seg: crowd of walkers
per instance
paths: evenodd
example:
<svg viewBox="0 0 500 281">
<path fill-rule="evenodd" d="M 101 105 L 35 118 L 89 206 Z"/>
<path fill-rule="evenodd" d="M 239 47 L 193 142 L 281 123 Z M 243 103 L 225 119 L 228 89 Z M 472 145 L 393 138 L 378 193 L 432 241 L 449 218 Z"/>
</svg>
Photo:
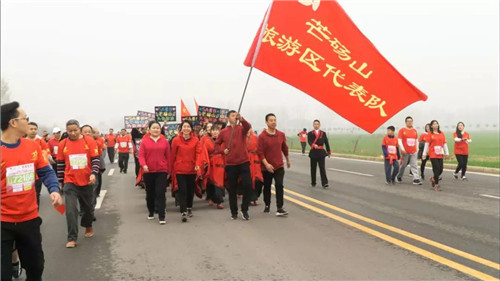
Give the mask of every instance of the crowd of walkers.
<svg viewBox="0 0 500 281">
<path fill-rule="evenodd" d="M 182 222 L 188 222 L 194 215 L 193 206 L 194 196 L 206 199 L 208 205 L 223 210 L 227 191 L 231 219 L 249 220 L 249 205 L 259 205 L 259 197 L 263 193 L 264 213 L 271 213 L 271 190 L 274 182 L 276 198 L 276 216 L 287 216 L 288 212 L 284 208 L 284 184 L 285 166 L 290 169 L 291 163 L 285 134 L 277 129 L 277 118 L 272 112 L 265 116 L 266 128 L 259 133 L 252 128 L 251 124 L 236 111 L 229 111 L 227 124 L 222 122 L 207 123 L 202 126 L 185 121 L 180 124 L 178 134 L 169 140 L 164 133 L 162 124 L 156 121 L 150 121 L 146 128 L 132 129 L 130 134 L 123 128 L 117 136 L 112 128 L 103 138 L 98 129 L 75 120 L 67 120 L 64 134 L 58 126 L 52 130 L 52 139 L 46 131 L 39 137 L 37 124 L 30 121 L 26 113 L 17 102 L 1 105 L 1 250 L 2 280 L 9 280 L 20 275 L 21 265 L 26 270 L 27 280 L 41 280 L 44 264 L 40 227 L 42 221 L 39 215 L 41 185 L 46 185 L 53 206 L 66 216 L 67 232 L 66 248 L 73 248 L 77 246 L 79 226 L 85 228 L 84 237 L 89 238 L 94 236 L 95 208 L 102 184 L 102 174 L 106 171 L 105 159 L 107 154 L 110 163 L 114 165 L 117 152 L 120 173 L 127 174 L 129 155 L 134 155 L 136 184 L 145 189 L 147 220 L 154 220 L 157 215 L 159 225 L 166 224 L 166 193 L 169 186 Z M 410 117 L 406 117 L 405 124 L 396 137 L 394 126 L 389 126 L 382 142 L 382 150 L 385 160 L 386 184 L 402 183 L 405 167 L 409 165 L 414 185 L 422 185 L 427 160 L 431 160 L 433 175 L 430 179 L 433 189 L 439 190 L 444 158 L 449 156 L 445 135 L 440 129 L 438 121 L 434 120 L 425 126 L 425 131 L 419 136 Z M 321 185 L 324 189 L 329 187 L 324 158 L 332 156 L 327 135 L 321 128 L 320 120 L 314 120 L 312 131 L 305 129 L 298 133 L 302 147 L 302 155 L 309 144 L 311 186 L 316 187 L 316 171 L 319 166 Z M 463 123 L 459 121 L 454 136 L 454 150 L 458 163 L 454 178 L 465 180 L 466 176 L 470 137 Z"/>
</svg>

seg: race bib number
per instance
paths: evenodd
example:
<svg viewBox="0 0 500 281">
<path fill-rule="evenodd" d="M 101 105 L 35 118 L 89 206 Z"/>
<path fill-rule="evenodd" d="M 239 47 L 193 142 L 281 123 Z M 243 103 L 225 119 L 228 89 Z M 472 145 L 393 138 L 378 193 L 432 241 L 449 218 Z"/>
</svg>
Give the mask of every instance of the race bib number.
<svg viewBox="0 0 500 281">
<path fill-rule="evenodd" d="M 87 167 L 88 163 L 87 154 L 71 154 L 73 155 L 69 155 L 70 165 L 73 170 L 85 169 Z"/>
<path fill-rule="evenodd" d="M 6 168 L 6 193 L 10 194 L 11 193 L 16 193 L 31 190 L 34 185 L 35 181 L 35 172 L 34 163 L 28 163 L 30 164 L 20 165 Z"/>
<path fill-rule="evenodd" d="M 416 145 L 416 139 L 412 138 L 408 138 L 407 141 L 407 145 L 410 147 L 412 147 Z"/>
<path fill-rule="evenodd" d="M 443 153 L 443 147 L 441 146 L 434 146 L 434 151 L 436 155 L 442 155 Z"/>
<path fill-rule="evenodd" d="M 388 153 L 391 154 L 397 154 L 397 150 L 396 146 L 392 145 L 388 145 Z"/>
<path fill-rule="evenodd" d="M 120 142 L 120 147 L 124 148 L 127 147 L 127 142 Z"/>
<path fill-rule="evenodd" d="M 58 146 L 54 146 L 53 148 L 54 154 L 57 154 L 58 152 Z"/>
</svg>

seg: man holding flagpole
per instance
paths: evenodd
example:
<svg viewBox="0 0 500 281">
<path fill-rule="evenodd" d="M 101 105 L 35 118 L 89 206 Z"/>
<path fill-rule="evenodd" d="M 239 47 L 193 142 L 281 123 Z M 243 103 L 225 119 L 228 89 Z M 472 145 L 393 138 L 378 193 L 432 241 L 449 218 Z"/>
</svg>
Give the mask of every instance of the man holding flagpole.
<svg viewBox="0 0 500 281">
<path fill-rule="evenodd" d="M 251 186 L 250 165 L 246 147 L 247 133 L 251 126 L 238 112 L 231 110 L 228 114 L 228 119 L 230 126 L 220 131 L 219 135 L 215 143 L 215 151 L 223 151 L 225 158 L 225 168 L 229 185 L 228 189 L 231 214 L 231 217 L 234 221 L 238 216 L 237 195 L 238 187 L 238 181 L 241 177 L 241 189 L 243 193 L 243 198 L 241 206 L 241 216 L 243 220 L 249 220 L 248 210 L 251 194 Z M 240 124 L 236 123 L 240 120 Z"/>
</svg>

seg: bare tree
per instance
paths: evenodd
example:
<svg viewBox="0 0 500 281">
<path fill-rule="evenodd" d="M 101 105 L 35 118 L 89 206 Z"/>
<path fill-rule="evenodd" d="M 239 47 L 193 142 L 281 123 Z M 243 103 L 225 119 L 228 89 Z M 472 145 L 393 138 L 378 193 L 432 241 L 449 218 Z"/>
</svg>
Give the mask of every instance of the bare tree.
<svg viewBox="0 0 500 281">
<path fill-rule="evenodd" d="M 8 84 L 7 81 L 4 80 L 4 78 L 1 78 L 1 100 L 0 100 L 2 104 L 7 103 L 10 101 L 10 89 Z"/>
</svg>

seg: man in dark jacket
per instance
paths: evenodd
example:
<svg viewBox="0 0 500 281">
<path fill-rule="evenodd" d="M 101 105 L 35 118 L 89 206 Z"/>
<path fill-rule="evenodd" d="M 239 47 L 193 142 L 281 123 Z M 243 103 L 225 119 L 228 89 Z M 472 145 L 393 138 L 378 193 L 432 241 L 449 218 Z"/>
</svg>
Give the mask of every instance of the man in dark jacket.
<svg viewBox="0 0 500 281">
<path fill-rule="evenodd" d="M 316 168 L 318 164 L 319 166 L 321 179 L 321 183 L 323 188 L 328 188 L 328 180 L 326 175 L 325 164 L 325 157 L 330 157 L 331 153 L 329 144 L 327 136 L 325 132 L 320 129 L 320 120 L 314 120 L 313 125 L 315 130 L 308 132 L 308 142 L 311 148 L 309 153 L 311 169 L 311 184 L 313 188 L 316 184 Z"/>
</svg>

